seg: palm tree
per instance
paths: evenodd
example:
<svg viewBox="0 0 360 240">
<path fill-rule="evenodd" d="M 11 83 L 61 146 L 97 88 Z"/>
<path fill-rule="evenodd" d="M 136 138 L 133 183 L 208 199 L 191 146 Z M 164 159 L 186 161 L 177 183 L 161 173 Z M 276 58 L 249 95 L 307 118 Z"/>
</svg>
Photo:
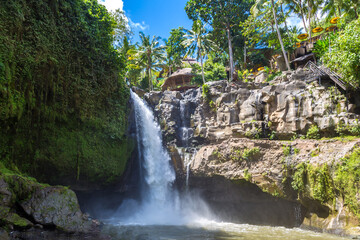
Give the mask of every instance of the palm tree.
<svg viewBox="0 0 360 240">
<path fill-rule="evenodd" d="M 305 6 L 306 6 L 306 4 L 305 0 L 285 0 L 285 2 L 290 9 L 292 11 L 298 15 L 302 20 L 303 21 L 304 29 L 307 33 L 308 31 L 308 29 L 305 18 L 306 12 L 307 10 Z"/>
<path fill-rule="evenodd" d="M 253 15 L 258 16 L 260 12 L 259 9 L 262 7 L 270 4 L 275 25 L 279 42 L 281 46 L 282 51 L 285 62 L 288 69 L 289 70 L 291 70 L 287 56 L 285 50 L 283 42 L 279 28 L 276 11 L 275 9 L 276 7 L 274 0 L 256 0 L 254 5 L 252 6 L 251 11 Z"/>
<path fill-rule="evenodd" d="M 197 59 L 197 60 L 201 59 L 200 60 L 202 72 L 202 77 L 204 85 L 205 83 L 205 79 L 204 72 L 203 61 L 209 51 L 210 51 L 215 47 L 215 43 L 209 39 L 209 34 L 205 27 L 207 26 L 203 24 L 199 21 L 195 21 L 192 30 L 185 30 L 187 34 L 184 37 L 187 39 L 183 41 L 183 45 L 187 48 L 188 48 L 188 54 L 194 54 L 196 51 Z"/>
<path fill-rule="evenodd" d="M 151 40 L 149 35 L 147 36 L 142 32 L 138 33 L 140 34 L 141 43 L 136 50 L 136 52 L 134 55 L 136 59 L 137 64 L 145 69 L 146 75 L 148 77 L 150 90 L 153 90 L 152 75 L 152 70 L 154 70 L 159 67 L 162 66 L 162 62 L 165 60 L 164 49 L 165 51 L 165 46 L 161 46 L 159 42 L 161 38 L 159 37 L 153 36 Z"/>
</svg>

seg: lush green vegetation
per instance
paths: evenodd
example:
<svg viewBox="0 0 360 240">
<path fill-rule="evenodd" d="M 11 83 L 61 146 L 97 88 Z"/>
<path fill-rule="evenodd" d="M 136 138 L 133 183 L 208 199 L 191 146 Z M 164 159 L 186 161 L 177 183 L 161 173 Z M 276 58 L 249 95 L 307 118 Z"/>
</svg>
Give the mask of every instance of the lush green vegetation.
<svg viewBox="0 0 360 240">
<path fill-rule="evenodd" d="M 194 76 L 191 85 L 201 85 L 208 81 L 227 80 L 231 81 L 236 80 L 251 81 L 261 72 L 268 73 L 267 83 L 280 75 L 278 63 L 276 59 L 281 56 L 287 68 L 290 69 L 290 61 L 295 49 L 309 41 L 313 37 L 321 37 L 314 46 L 314 51 L 319 62 L 324 64 L 343 75 L 346 81 L 356 86 L 359 84 L 358 65 L 359 40 L 358 35 L 359 29 L 358 11 L 360 4 L 356 1 L 335 1 L 289 0 L 282 1 L 274 0 L 245 0 L 236 2 L 228 0 L 215 1 L 211 0 L 188 0 L 185 7 L 186 14 L 193 22 L 193 29 L 185 29 L 181 27 L 171 30 L 169 39 L 164 39 L 165 47 L 160 47 L 160 38 L 153 36 L 154 44 L 150 49 L 150 36 L 144 36 L 141 32 L 141 42 L 132 44 L 125 38 L 120 51 L 127 56 L 128 61 L 126 65 L 127 72 L 126 77 L 132 84 L 147 90 L 153 85 L 155 90 L 161 90 L 161 86 L 168 77 L 177 70 L 186 67 L 192 67 Z M 290 26 L 289 17 L 296 15 L 302 23 L 302 28 Z M 136 53 L 145 49 L 152 54 L 142 57 Z M 185 60 L 192 57 L 199 62 L 191 61 L 190 66 Z M 338 21 L 332 22 L 329 21 L 335 17 L 339 17 Z M 305 34 L 305 39 L 299 39 L 299 34 Z"/>
<path fill-rule="evenodd" d="M 346 25 L 344 31 L 340 32 L 337 38 L 332 41 L 331 50 L 326 52 L 323 57 L 323 62 L 329 67 L 335 71 L 343 75 L 345 80 L 349 83 L 357 87 L 360 87 L 360 43 L 360 19 L 356 19 L 358 20 L 353 21 Z"/>
<path fill-rule="evenodd" d="M 326 203 L 334 198 L 334 190 L 333 181 L 328 165 L 325 164 L 321 166 L 317 167 L 310 164 L 302 163 L 297 166 L 292 178 L 293 178 L 292 185 L 293 189 L 298 191 L 299 194 L 306 195 L 323 203 Z"/>
<path fill-rule="evenodd" d="M 284 182 L 288 179 L 290 180 L 292 188 L 298 192 L 300 200 L 308 198 L 314 199 L 324 204 L 332 205 L 335 197 L 340 197 L 353 213 L 360 219 L 358 196 L 360 186 L 359 181 L 360 183 L 360 148 L 355 148 L 351 154 L 342 159 L 338 165 L 330 164 L 324 164 L 317 166 L 305 162 L 298 164 L 295 168 L 294 166 L 286 167 Z M 313 151 L 315 156 L 321 151 L 318 149 Z"/>
<path fill-rule="evenodd" d="M 337 189 L 339 189 L 342 196 L 345 202 L 354 213 L 360 218 L 360 207 L 358 199 L 358 196 L 360 188 L 360 148 L 355 149 L 351 155 L 344 158 L 341 165 L 338 166 L 335 175 L 335 185 Z"/>
<path fill-rule="evenodd" d="M 92 182 L 99 181 L 110 182 L 123 173 L 132 145 L 124 136 L 127 128 L 127 104 L 129 92 L 124 83 L 125 58 L 114 49 L 114 42 L 119 36 L 113 33 L 124 31 L 106 9 L 95 0 L 72 0 L 56 1 L 34 0 L 4 1 L 0 7 L 0 134 L 0 159 L 9 169 L 18 169 L 44 180 L 57 183 L 77 180 Z"/>
</svg>

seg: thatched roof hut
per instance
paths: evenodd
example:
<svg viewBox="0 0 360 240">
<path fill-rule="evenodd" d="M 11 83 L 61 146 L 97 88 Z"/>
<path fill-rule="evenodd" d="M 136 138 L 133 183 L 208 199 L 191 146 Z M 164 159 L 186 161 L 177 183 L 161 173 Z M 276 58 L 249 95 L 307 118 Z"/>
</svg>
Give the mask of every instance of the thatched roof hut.
<svg viewBox="0 0 360 240">
<path fill-rule="evenodd" d="M 166 80 L 162 86 L 162 91 L 164 91 L 168 89 L 171 90 L 183 90 L 195 87 L 191 85 L 191 80 L 193 76 L 191 68 L 183 68 L 185 69 L 181 69 L 175 72 L 169 77 Z"/>
<path fill-rule="evenodd" d="M 182 60 L 183 64 L 187 63 L 191 65 L 196 64 L 200 66 L 200 63 L 196 61 L 198 60 L 191 58 L 186 58 Z"/>
</svg>

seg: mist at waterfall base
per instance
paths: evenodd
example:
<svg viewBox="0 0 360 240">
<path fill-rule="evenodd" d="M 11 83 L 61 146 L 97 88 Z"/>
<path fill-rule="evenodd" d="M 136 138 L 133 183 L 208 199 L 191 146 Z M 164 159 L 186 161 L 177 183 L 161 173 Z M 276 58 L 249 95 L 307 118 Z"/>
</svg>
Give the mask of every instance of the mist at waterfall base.
<svg viewBox="0 0 360 240">
<path fill-rule="evenodd" d="M 114 225 L 183 225 L 198 221 L 205 218 L 211 218 L 211 214 L 206 205 L 197 195 L 189 192 L 182 193 L 181 196 L 177 190 L 173 185 L 176 177 L 175 172 L 170 162 L 170 157 L 163 145 L 160 126 L 156 121 L 153 112 L 141 98 L 131 91 L 131 97 L 135 113 L 136 131 L 139 165 L 139 191 L 140 199 L 125 199 L 109 222 Z"/>
</svg>

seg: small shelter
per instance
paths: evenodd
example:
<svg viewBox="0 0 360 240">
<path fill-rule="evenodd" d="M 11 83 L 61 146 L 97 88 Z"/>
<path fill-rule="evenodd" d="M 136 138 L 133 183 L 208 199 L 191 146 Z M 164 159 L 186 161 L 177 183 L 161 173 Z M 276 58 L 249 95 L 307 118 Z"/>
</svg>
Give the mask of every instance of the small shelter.
<svg viewBox="0 0 360 240">
<path fill-rule="evenodd" d="M 191 65 L 196 64 L 200 66 L 200 63 L 196 61 L 198 60 L 191 58 L 186 58 L 184 59 L 183 59 L 182 63 L 185 64 L 187 63 L 188 64 L 191 66 Z"/>
<path fill-rule="evenodd" d="M 162 86 L 162 91 L 168 90 L 178 91 L 185 90 L 196 87 L 197 86 L 191 85 L 191 80 L 193 76 L 192 72 L 192 68 L 185 68 L 175 71 L 171 76 L 167 78 Z"/>
</svg>

